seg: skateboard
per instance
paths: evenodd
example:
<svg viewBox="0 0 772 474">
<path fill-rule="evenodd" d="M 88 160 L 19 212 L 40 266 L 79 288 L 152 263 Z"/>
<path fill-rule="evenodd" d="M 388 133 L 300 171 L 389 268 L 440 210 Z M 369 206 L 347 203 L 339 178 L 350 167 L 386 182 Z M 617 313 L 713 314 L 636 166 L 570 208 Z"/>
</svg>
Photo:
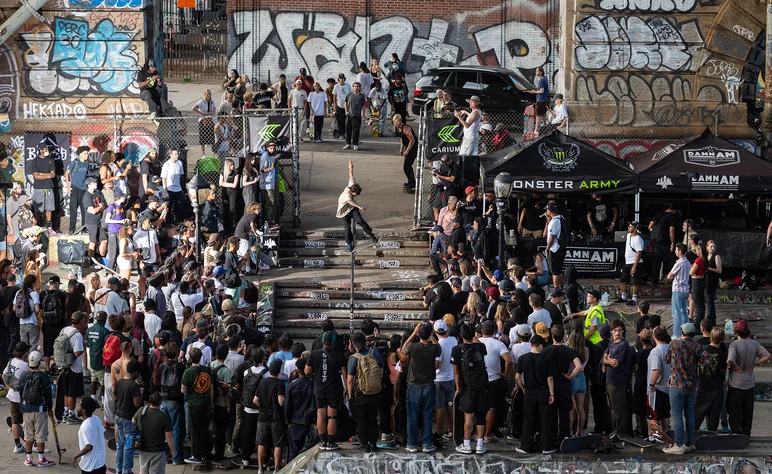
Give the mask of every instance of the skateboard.
<svg viewBox="0 0 772 474">
<path fill-rule="evenodd" d="M 663 431 L 661 425 L 657 421 L 653 420 L 649 422 L 649 429 L 651 432 L 651 437 L 653 437 L 668 447 L 674 445 L 675 443 L 671 437 L 667 433 Z"/>
<path fill-rule="evenodd" d="M 454 446 L 458 446 L 464 443 L 464 414 L 459 407 L 460 398 L 461 394 L 458 394 L 453 401 L 453 406 L 451 407 L 452 413 L 453 438 Z"/>
<path fill-rule="evenodd" d="M 209 462 L 205 460 L 200 464 L 193 464 L 192 467 L 192 471 L 208 471 L 210 468 Z"/>
<path fill-rule="evenodd" d="M 708 451 L 735 450 L 748 448 L 750 444 L 750 440 L 748 436 L 741 434 L 729 434 L 727 435 L 709 435 L 700 437 L 695 440 L 695 449 L 703 451 Z"/>
<path fill-rule="evenodd" d="M 54 414 L 48 414 L 52 424 L 52 430 L 57 451 L 58 455 L 58 463 L 62 465 L 62 453 L 66 452 L 66 448 L 61 448 L 57 430 L 57 422 L 54 418 Z"/>
<path fill-rule="evenodd" d="M 371 116 L 370 120 L 371 124 L 371 133 L 373 137 L 378 137 L 380 134 L 380 110 L 371 110 Z"/>
<path fill-rule="evenodd" d="M 718 435 L 718 433 L 717 432 L 709 431 L 695 430 L 694 433 L 694 438 L 695 440 L 703 436 L 712 435 Z M 675 433 L 673 429 L 666 431 L 666 435 L 672 439 L 675 439 Z"/>
<path fill-rule="evenodd" d="M 117 447 L 115 438 L 111 438 L 107 440 L 107 446 L 110 450 L 115 451 L 116 451 Z"/>
<path fill-rule="evenodd" d="M 642 453 L 647 449 L 655 447 L 659 447 L 659 443 L 649 441 L 645 439 L 640 438 L 632 437 L 626 434 L 621 434 L 617 436 L 622 440 L 622 446 L 624 447 L 629 445 L 639 448 L 641 453 Z"/>
<path fill-rule="evenodd" d="M 406 185 L 403 185 L 402 192 L 405 193 L 411 194 L 415 194 L 415 187 L 410 187 Z"/>
<path fill-rule="evenodd" d="M 565 438 L 560 445 L 560 451 L 563 453 L 573 453 L 584 450 L 590 450 L 593 444 L 603 439 L 602 435 L 594 434 L 589 434 L 591 435 L 569 438 Z"/>
<path fill-rule="evenodd" d="M 356 253 L 356 251 L 362 248 L 371 247 L 377 250 L 382 239 L 378 236 L 378 241 L 374 242 L 368 240 L 364 240 L 358 243 L 359 242 L 354 241 L 354 246 L 350 252 L 351 253 Z"/>
<path fill-rule="evenodd" d="M 248 467 L 245 467 L 242 463 L 242 456 L 235 456 L 231 458 L 231 462 L 233 466 L 236 466 L 243 470 L 246 469 L 258 469 L 258 464 L 256 460 L 251 458 L 249 460 L 250 462 Z"/>
<path fill-rule="evenodd" d="M 65 395 L 64 390 L 61 390 L 60 388 L 63 381 L 63 371 L 60 371 L 55 383 L 56 385 L 56 394 L 54 414 L 55 418 L 57 422 L 61 422 L 63 417 L 64 411 Z"/>
</svg>

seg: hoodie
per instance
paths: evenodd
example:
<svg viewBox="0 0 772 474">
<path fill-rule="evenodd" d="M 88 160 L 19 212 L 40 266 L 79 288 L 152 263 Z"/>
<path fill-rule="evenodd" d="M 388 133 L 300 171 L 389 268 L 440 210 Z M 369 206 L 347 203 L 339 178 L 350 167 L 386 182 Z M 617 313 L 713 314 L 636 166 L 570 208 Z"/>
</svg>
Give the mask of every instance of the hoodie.
<svg viewBox="0 0 772 474">
<path fill-rule="evenodd" d="M 566 297 L 568 301 L 570 312 L 575 313 L 579 311 L 579 306 L 584 303 L 580 300 L 584 292 L 577 281 L 577 272 L 573 266 L 567 266 L 564 272 Z"/>
</svg>

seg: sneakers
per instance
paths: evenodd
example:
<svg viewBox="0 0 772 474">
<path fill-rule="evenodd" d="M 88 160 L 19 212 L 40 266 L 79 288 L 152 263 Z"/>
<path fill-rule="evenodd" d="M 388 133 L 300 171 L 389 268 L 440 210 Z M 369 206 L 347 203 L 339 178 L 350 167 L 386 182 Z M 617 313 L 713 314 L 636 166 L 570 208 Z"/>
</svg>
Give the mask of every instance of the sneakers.
<svg viewBox="0 0 772 474">
<path fill-rule="evenodd" d="M 72 413 L 65 413 L 62 418 L 62 422 L 66 424 L 79 424 L 83 422 L 83 420 Z"/>
<path fill-rule="evenodd" d="M 446 440 L 452 440 L 453 438 L 453 434 L 452 432 L 448 432 L 443 435 L 442 438 Z"/>
<path fill-rule="evenodd" d="M 672 445 L 674 446 L 667 447 L 663 449 L 663 452 L 667 454 L 680 455 L 681 455 L 685 454 L 686 450 L 685 450 L 684 446 Z"/>
<path fill-rule="evenodd" d="M 557 449 L 554 448 L 552 449 L 543 450 L 542 453 L 543 454 L 552 454 L 557 452 Z"/>
<path fill-rule="evenodd" d="M 515 450 L 516 452 L 522 454 L 528 454 L 528 452 L 519 446 L 515 448 Z"/>
<path fill-rule="evenodd" d="M 381 441 L 386 442 L 394 441 L 393 440 L 393 434 L 386 433 L 382 433 L 381 437 Z"/>
<path fill-rule="evenodd" d="M 350 149 L 351 149 L 351 145 L 350 144 L 346 144 L 343 148 L 343 150 Z"/>
<path fill-rule="evenodd" d="M 322 143 L 322 140 L 320 139 L 316 139 L 315 138 L 314 143 Z"/>
<path fill-rule="evenodd" d="M 55 463 L 49 460 L 48 460 L 44 457 L 44 458 L 39 460 L 38 463 L 38 467 L 48 467 L 53 466 L 56 464 Z"/>
<path fill-rule="evenodd" d="M 471 444 L 470 446 L 465 446 L 464 444 L 460 444 L 454 449 L 458 452 L 462 454 L 472 454 Z"/>
<path fill-rule="evenodd" d="M 349 439 L 350 444 L 357 446 L 361 444 L 359 439 L 357 435 L 353 436 Z"/>
<path fill-rule="evenodd" d="M 327 450 L 327 443 L 325 442 L 321 442 L 319 446 L 319 449 L 322 451 Z"/>
<path fill-rule="evenodd" d="M 32 461 L 25 458 L 24 465 L 28 467 L 35 467 L 35 465 Z"/>
<path fill-rule="evenodd" d="M 47 231 L 50 237 L 51 236 L 55 236 L 59 234 L 50 227 L 49 228 L 48 226 Z"/>
<path fill-rule="evenodd" d="M 339 450 L 339 446 L 336 443 L 332 442 L 328 442 L 326 448 L 327 451 Z"/>
<path fill-rule="evenodd" d="M 358 145 L 354 145 L 353 148 L 354 151 L 358 151 L 359 149 Z"/>
<path fill-rule="evenodd" d="M 372 237 L 371 239 L 373 247 L 373 248 L 377 249 L 380 242 L 381 242 L 381 238 L 379 237 Z"/>
<path fill-rule="evenodd" d="M 418 452 L 418 448 L 416 447 L 409 447 L 409 445 L 406 449 L 408 453 L 416 453 Z"/>
<path fill-rule="evenodd" d="M 423 447 L 422 452 L 425 453 L 430 453 L 436 451 L 437 449 L 435 445 L 429 445 L 431 446 Z"/>
<path fill-rule="evenodd" d="M 259 266 L 260 270 L 264 270 L 262 271 L 269 270 L 271 268 L 270 266 L 266 264 L 261 262 Z"/>
<path fill-rule="evenodd" d="M 487 451 L 487 449 L 484 444 L 481 446 L 478 445 L 475 449 L 475 454 L 480 455 L 485 454 Z"/>
<path fill-rule="evenodd" d="M 352 252 L 354 249 L 354 245 L 350 243 L 347 243 L 346 246 L 346 248 L 348 252 Z"/>
<path fill-rule="evenodd" d="M 249 467 L 250 466 L 250 462 L 249 459 L 242 459 L 242 465 L 245 469 Z"/>
<path fill-rule="evenodd" d="M 20 445 L 14 447 L 13 452 L 15 454 L 24 453 L 26 452 L 26 448 L 24 446 Z"/>
<path fill-rule="evenodd" d="M 485 437 L 484 442 L 487 443 L 493 443 L 497 442 L 497 437 L 492 433 L 491 433 Z"/>
<path fill-rule="evenodd" d="M 199 465 L 197 464 L 202 464 L 203 460 L 194 456 L 192 456 L 190 457 L 185 459 L 185 463 L 190 464 L 194 464 Z"/>
</svg>

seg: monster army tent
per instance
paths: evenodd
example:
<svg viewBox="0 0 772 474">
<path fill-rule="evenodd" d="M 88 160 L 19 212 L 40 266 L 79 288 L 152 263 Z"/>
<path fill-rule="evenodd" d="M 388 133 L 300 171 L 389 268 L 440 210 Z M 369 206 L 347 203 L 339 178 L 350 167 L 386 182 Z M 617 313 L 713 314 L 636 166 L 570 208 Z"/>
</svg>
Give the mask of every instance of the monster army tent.
<svg viewBox="0 0 772 474">
<path fill-rule="evenodd" d="M 510 174 L 514 192 L 531 192 L 565 194 L 584 194 L 597 193 L 634 194 L 637 189 L 637 176 L 620 160 L 585 142 L 556 131 L 540 138 L 521 150 L 489 154 L 481 157 L 481 164 L 484 171 L 485 189 L 493 189 L 496 176 L 504 171 Z"/>
<path fill-rule="evenodd" d="M 644 193 L 695 194 L 726 194 L 730 193 L 753 194 L 772 194 L 772 163 L 766 161 L 731 142 L 713 135 L 709 128 L 700 135 L 689 139 L 676 140 L 662 147 L 636 156 L 629 159 L 629 164 L 638 175 L 640 191 Z"/>
</svg>

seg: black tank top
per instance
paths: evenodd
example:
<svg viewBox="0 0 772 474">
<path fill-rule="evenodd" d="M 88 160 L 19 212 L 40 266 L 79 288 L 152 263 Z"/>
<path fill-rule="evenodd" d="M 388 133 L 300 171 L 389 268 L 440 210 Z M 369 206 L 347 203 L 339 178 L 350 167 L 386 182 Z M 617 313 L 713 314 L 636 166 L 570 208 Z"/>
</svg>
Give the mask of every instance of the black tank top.
<svg viewBox="0 0 772 474">
<path fill-rule="evenodd" d="M 415 134 L 411 126 L 403 125 L 402 129 L 400 132 L 400 136 L 403 147 L 406 148 L 409 146 L 410 140 L 404 133 L 405 129 L 406 128 L 410 129 L 415 138 Z M 417 142 L 410 151 L 407 156 L 417 155 Z"/>
</svg>

